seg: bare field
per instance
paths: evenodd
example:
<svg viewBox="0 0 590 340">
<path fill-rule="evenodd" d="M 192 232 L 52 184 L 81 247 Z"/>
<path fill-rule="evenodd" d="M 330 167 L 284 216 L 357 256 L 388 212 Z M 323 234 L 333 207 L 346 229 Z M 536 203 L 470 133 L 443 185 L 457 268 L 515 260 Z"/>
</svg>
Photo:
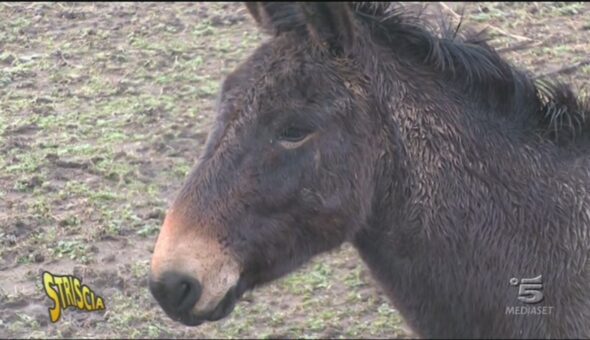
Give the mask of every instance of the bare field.
<svg viewBox="0 0 590 340">
<path fill-rule="evenodd" d="M 410 337 L 398 312 L 388 302 L 350 245 L 321 256 L 291 275 L 247 294 L 227 319 L 193 328 L 175 323 L 166 316 L 149 293 L 146 279 L 153 245 L 169 203 L 198 156 L 212 120 L 214 99 L 222 79 L 264 39 L 241 4 L 227 3 L 0 3 L 0 337 L 186 337 L 228 338 L 233 337 L 311 338 L 366 337 L 377 338 Z M 489 27 L 493 42 L 512 63 L 539 75 L 558 71 L 557 78 L 572 83 L 578 91 L 586 92 L 590 76 L 590 3 L 468 3 L 465 8 L 464 26 Z M 53 304 L 43 291 L 41 276 L 44 270 L 60 275 L 75 274 L 105 299 L 106 310 L 97 313 L 64 309 L 61 321 L 50 323 L 48 309 Z M 448 6 L 459 13 L 463 4 L 449 2 Z"/>
</svg>

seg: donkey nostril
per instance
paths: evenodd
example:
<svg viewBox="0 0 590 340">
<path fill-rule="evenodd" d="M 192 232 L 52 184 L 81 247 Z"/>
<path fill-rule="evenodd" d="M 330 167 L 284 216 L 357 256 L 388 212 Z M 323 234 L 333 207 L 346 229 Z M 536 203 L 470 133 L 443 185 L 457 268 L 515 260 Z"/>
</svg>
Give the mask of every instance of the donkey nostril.
<svg viewBox="0 0 590 340">
<path fill-rule="evenodd" d="M 200 294 L 197 287 L 189 282 L 182 282 L 179 289 L 179 294 L 178 296 L 179 300 L 177 301 L 178 309 L 183 311 L 191 308 L 197 300 L 198 296 L 195 297 L 196 294 Z"/>
<path fill-rule="evenodd" d="M 183 292 L 183 296 L 188 294 L 190 290 L 190 286 L 189 283 L 185 282 L 181 283 L 181 291 Z"/>
<path fill-rule="evenodd" d="M 164 308 L 166 310 L 174 314 L 181 314 L 190 310 L 196 303 L 201 296 L 202 288 L 199 282 L 190 276 L 173 272 L 168 272 L 161 275 L 160 279 L 157 281 L 150 280 L 150 290 L 156 299 Z"/>
<path fill-rule="evenodd" d="M 176 303 L 176 305 L 180 306 L 184 300 L 188 295 L 190 292 L 190 288 L 188 283 L 184 282 L 181 282 L 175 293 Z"/>
</svg>

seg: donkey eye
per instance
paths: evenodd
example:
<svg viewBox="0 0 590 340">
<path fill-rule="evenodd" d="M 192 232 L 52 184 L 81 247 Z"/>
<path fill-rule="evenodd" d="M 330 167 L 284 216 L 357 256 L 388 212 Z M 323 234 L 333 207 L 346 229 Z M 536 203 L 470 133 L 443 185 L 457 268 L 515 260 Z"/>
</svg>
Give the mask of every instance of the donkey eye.
<svg viewBox="0 0 590 340">
<path fill-rule="evenodd" d="M 279 133 L 278 140 L 279 144 L 283 147 L 287 149 L 294 149 L 299 147 L 306 143 L 314 134 L 313 134 L 311 129 L 291 125 L 285 128 Z"/>
<path fill-rule="evenodd" d="M 279 140 L 287 142 L 292 142 L 292 143 L 301 141 L 302 140 L 309 134 L 309 130 L 297 127 L 291 126 L 289 126 L 281 131 L 279 138 Z"/>
</svg>

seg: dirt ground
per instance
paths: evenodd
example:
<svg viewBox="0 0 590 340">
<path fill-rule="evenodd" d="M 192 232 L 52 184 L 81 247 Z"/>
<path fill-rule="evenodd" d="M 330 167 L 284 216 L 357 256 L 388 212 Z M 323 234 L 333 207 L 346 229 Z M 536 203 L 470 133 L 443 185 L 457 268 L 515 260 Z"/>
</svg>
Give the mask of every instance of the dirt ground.
<svg viewBox="0 0 590 340">
<path fill-rule="evenodd" d="M 228 318 L 191 329 L 167 318 L 147 290 L 146 279 L 151 252 L 167 207 L 202 148 L 213 114 L 214 98 L 222 79 L 263 39 L 240 3 L 0 3 L 0 337 L 199 337 L 218 338 L 241 337 L 356 337 L 387 338 L 412 336 L 404 327 L 401 316 L 389 303 L 349 244 L 330 254 L 322 255 L 292 275 L 247 294 Z M 472 3 L 465 6 L 464 26 L 490 27 L 494 43 L 511 62 L 538 75 L 573 66 L 557 76 L 583 91 L 590 78 L 590 65 L 580 66 L 590 55 L 590 3 L 532 3 Z M 66 309 L 56 324 L 49 322 L 48 308 L 53 305 L 42 289 L 41 275 L 44 270 L 58 275 L 75 274 L 105 300 L 106 311 L 84 312 Z M 463 4 L 448 3 L 458 14 Z"/>
</svg>

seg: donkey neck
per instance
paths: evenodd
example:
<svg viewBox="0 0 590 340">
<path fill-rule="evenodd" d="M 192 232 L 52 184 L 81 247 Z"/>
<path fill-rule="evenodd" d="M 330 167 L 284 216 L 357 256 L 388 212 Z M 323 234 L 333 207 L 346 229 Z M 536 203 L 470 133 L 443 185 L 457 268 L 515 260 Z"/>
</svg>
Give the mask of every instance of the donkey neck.
<svg viewBox="0 0 590 340">
<path fill-rule="evenodd" d="M 469 337 L 493 334 L 508 337 L 514 336 L 509 329 L 498 329 L 499 325 L 516 324 L 512 329 L 518 329 L 517 321 L 505 318 L 500 308 L 513 302 L 503 290 L 482 297 L 480 288 L 505 286 L 512 274 L 528 271 L 552 274 L 560 268 L 575 268 L 572 273 L 584 270 L 587 253 L 575 257 L 562 252 L 544 254 L 542 250 L 559 248 L 588 249 L 588 241 L 573 236 L 587 233 L 587 217 L 583 211 L 571 216 L 559 211 L 571 211 L 576 203 L 566 196 L 558 201 L 543 200 L 559 191 L 560 185 L 576 186 L 574 178 L 588 178 L 587 172 L 571 165 L 570 161 L 582 163 L 582 159 L 564 157 L 564 151 L 541 139 L 535 139 L 516 128 L 513 122 L 495 120 L 491 108 L 484 105 L 479 107 L 436 77 L 419 77 L 410 80 L 396 64 L 381 68 L 381 82 L 373 84 L 378 115 L 383 119 L 384 150 L 376 168 L 376 192 L 373 204 L 373 212 L 366 227 L 357 233 L 353 242 L 360 254 L 395 305 L 413 328 L 424 330 L 423 337 L 442 336 Z M 553 221 L 553 226 L 568 226 L 558 239 L 552 236 L 557 229 L 546 223 L 537 223 L 539 211 L 547 212 L 546 221 Z M 532 253 L 554 258 L 552 262 L 538 260 Z M 525 254 L 516 261 L 505 254 Z M 549 282 L 557 282 L 557 278 L 543 277 Z M 464 103 L 452 98 L 462 98 Z"/>
</svg>

